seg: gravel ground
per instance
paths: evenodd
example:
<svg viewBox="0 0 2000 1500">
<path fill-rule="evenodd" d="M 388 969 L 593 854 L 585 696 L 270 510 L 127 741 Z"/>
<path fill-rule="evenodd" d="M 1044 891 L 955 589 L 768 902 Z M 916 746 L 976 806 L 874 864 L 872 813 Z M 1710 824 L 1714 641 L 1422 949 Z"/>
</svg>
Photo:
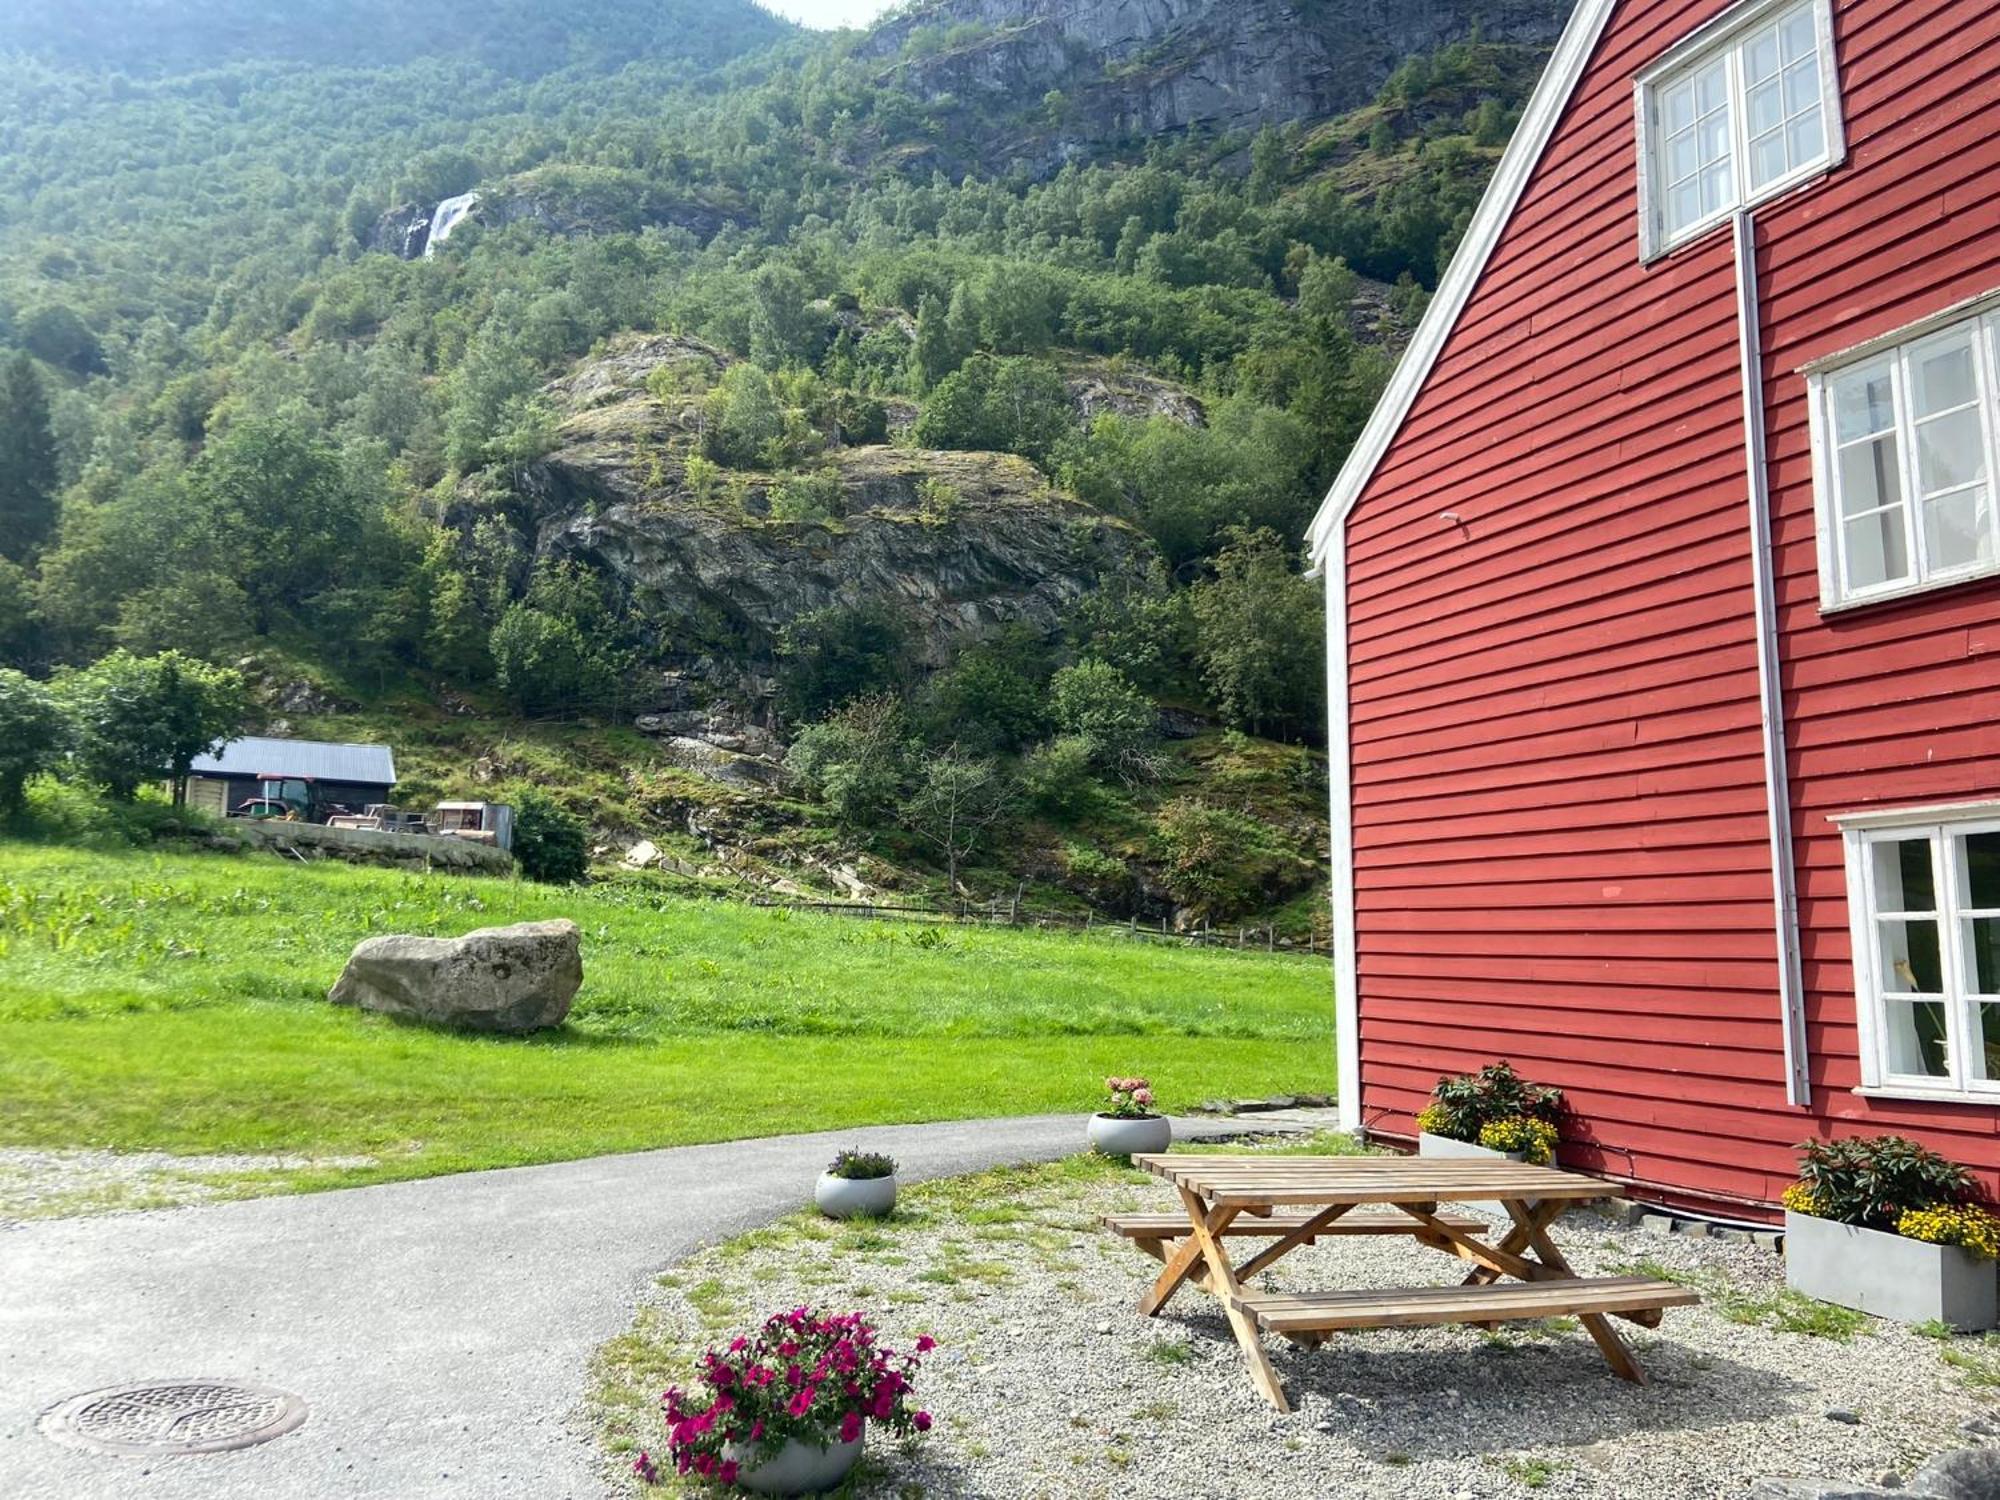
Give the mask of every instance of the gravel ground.
<svg viewBox="0 0 2000 1500">
<path fill-rule="evenodd" d="M 119 1153 L 105 1150 L 0 1148 L 0 1228 L 26 1220 L 94 1213 L 165 1208 L 240 1196 L 259 1183 L 267 1192 L 272 1178 L 309 1168 L 335 1168 L 371 1165 L 373 1159 L 362 1157 L 318 1158 L 248 1154 L 187 1156 L 156 1152 Z"/>
<path fill-rule="evenodd" d="M 1666 1274 L 1702 1289 L 1702 1307 L 1670 1310 L 1658 1331 L 1618 1325 L 1654 1379 L 1643 1388 L 1613 1378 L 1585 1332 L 1568 1323 L 1345 1334 L 1313 1354 L 1266 1340 L 1297 1410 L 1281 1418 L 1256 1398 L 1227 1327 L 1201 1292 L 1185 1290 L 1157 1321 L 1132 1311 L 1155 1263 L 1096 1226 L 1102 1212 L 1168 1209 L 1169 1193 L 1158 1181 L 1079 1160 L 906 1189 L 897 1217 L 879 1226 L 841 1227 L 804 1215 L 703 1252 L 660 1280 L 629 1335 L 601 1351 L 593 1410 L 619 1486 L 632 1492 L 631 1451 L 664 1448 L 652 1403 L 692 1352 L 793 1304 L 869 1311 L 895 1345 L 928 1331 L 941 1341 L 918 1386 L 939 1423 L 922 1449 L 905 1453 L 875 1441 L 852 1492 L 863 1496 L 1306 1497 L 1693 1496 L 1738 1494 L 1773 1473 L 1870 1480 L 1976 1439 L 1966 1431 L 2000 1396 L 2000 1346 L 1972 1339 L 1939 1340 L 1785 1295 L 1780 1260 L 1758 1247 L 1653 1234 L 1580 1209 L 1558 1224 L 1555 1238 L 1583 1274 Z M 1452 1283 L 1463 1267 L 1408 1240 L 1329 1243 L 1293 1254 L 1263 1284 L 1293 1288 Z"/>
</svg>

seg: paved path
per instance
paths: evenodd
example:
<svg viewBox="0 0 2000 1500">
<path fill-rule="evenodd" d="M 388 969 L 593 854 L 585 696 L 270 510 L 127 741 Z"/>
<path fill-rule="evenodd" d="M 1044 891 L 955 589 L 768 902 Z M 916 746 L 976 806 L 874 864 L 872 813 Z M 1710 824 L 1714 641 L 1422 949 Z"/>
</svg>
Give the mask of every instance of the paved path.
<svg viewBox="0 0 2000 1500">
<path fill-rule="evenodd" d="M 1049 1116 L 778 1137 L 155 1213 L 31 1223 L 0 1234 L 0 1495 L 10 1500 L 296 1500 L 365 1495 L 375 1500 L 595 1500 L 595 1451 L 576 1417 L 591 1351 L 626 1327 L 647 1278 L 699 1247 L 802 1206 L 820 1167 L 841 1144 L 893 1152 L 910 1180 L 1068 1154 L 1081 1145 L 1081 1117 Z M 56 1446 L 36 1429 L 40 1414 L 68 1396 L 130 1380 L 225 1377 L 280 1387 L 304 1397 L 311 1414 L 301 1429 L 253 1450 L 165 1461 L 84 1454 Z M 1180 1122 L 1180 1134 L 1239 1133 L 1229 1122 Z"/>
</svg>

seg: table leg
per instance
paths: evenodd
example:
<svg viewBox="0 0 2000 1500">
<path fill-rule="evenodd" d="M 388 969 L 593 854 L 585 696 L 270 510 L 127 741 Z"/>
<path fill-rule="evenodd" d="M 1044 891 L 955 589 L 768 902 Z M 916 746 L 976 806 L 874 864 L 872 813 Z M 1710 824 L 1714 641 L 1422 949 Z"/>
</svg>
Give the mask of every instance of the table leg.
<svg viewBox="0 0 2000 1500">
<path fill-rule="evenodd" d="M 1210 1221 L 1225 1226 L 1234 1211 L 1224 1208 L 1207 1211 L 1200 1197 L 1187 1187 L 1176 1185 L 1190 1219 L 1191 1237 L 1209 1268 L 1210 1288 L 1221 1302 L 1224 1312 L 1249 1365 L 1253 1382 L 1264 1397 L 1279 1413 L 1289 1413 L 1291 1409 L 1275 1371 L 1262 1347 L 1256 1322 L 1237 1304 L 1240 1285 Z"/>
<path fill-rule="evenodd" d="M 1649 1383 L 1645 1372 L 1604 1314 L 1578 1314 L 1579 1321 L 1592 1338 L 1603 1356 L 1620 1377 L 1637 1384 Z M 1520 1203 L 1510 1201 L 1506 1205 L 1519 1233 L 1524 1235 L 1542 1263 L 1560 1274 L 1572 1277 L 1576 1274 L 1545 1231 L 1553 1215 L 1540 1221 Z"/>
<path fill-rule="evenodd" d="M 1203 1252 L 1199 1241 L 1191 1232 L 1170 1251 L 1163 1254 L 1165 1267 L 1149 1290 L 1141 1297 L 1138 1308 L 1141 1316 L 1156 1316 L 1186 1280 L 1199 1276 L 1203 1268 Z M 1216 1210 L 1211 1228 L 1217 1234 L 1237 1217 L 1240 1210 L 1232 1209 Z"/>
</svg>

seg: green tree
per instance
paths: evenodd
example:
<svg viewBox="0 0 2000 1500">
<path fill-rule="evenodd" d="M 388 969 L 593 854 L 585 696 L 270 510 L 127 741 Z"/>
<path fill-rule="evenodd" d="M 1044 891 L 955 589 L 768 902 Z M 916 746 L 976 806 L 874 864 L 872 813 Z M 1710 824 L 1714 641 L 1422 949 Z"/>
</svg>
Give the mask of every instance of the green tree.
<svg viewBox="0 0 2000 1500">
<path fill-rule="evenodd" d="M 912 654 L 909 630 L 901 618 L 884 605 L 830 606 L 802 615 L 783 630 L 779 642 L 780 705 L 792 722 L 811 722 L 863 696 L 900 689 L 908 675 Z"/>
<path fill-rule="evenodd" d="M 935 293 L 926 293 L 920 304 L 915 340 L 912 349 L 912 363 L 919 393 L 926 393 L 957 369 L 969 351 L 961 348 L 951 326 L 947 303 Z"/>
<path fill-rule="evenodd" d="M 12 669 L 0 667 L 0 816 L 21 810 L 24 786 L 29 777 L 56 769 L 70 741 L 71 723 L 56 695 L 43 685 Z"/>
<path fill-rule="evenodd" d="M 732 467 L 749 468 L 773 462 L 784 434 L 784 412 L 777 400 L 769 376 L 755 365 L 739 364 L 728 369 L 704 402 L 705 444 L 708 458 Z"/>
<path fill-rule="evenodd" d="M 1282 137 L 1276 129 L 1267 124 L 1256 134 L 1251 147 L 1251 168 L 1247 185 L 1249 197 L 1253 203 L 1264 205 L 1274 201 L 1282 185 L 1288 163 L 1288 154 Z"/>
<path fill-rule="evenodd" d="M 190 764 L 198 755 L 211 754 L 242 733 L 249 707 L 241 674 L 171 651 L 143 658 L 120 649 L 87 668 L 69 670 L 55 679 L 55 694 L 75 725 L 75 766 L 84 779 L 103 786 L 115 799 L 130 800 L 142 783 L 165 776 L 172 782 L 174 804 L 184 804 Z"/>
<path fill-rule="evenodd" d="M 603 708 L 617 696 L 617 673 L 598 645 L 574 620 L 527 603 L 508 606 L 491 631 L 488 647 L 494 666 L 496 683 L 520 711 L 534 717 Z"/>
<path fill-rule="evenodd" d="M 529 785 L 514 796 L 513 853 L 526 877 L 544 883 L 569 884 L 582 880 L 588 869 L 587 831 L 583 823 L 563 809 L 549 793 Z"/>
<path fill-rule="evenodd" d="M 1291 568 L 1285 547 L 1273 531 L 1233 529 L 1214 561 L 1214 577 L 1194 590 L 1192 607 L 1197 624 L 1197 651 L 1203 676 L 1221 709 L 1234 725 L 1254 732 L 1313 733 L 1320 729 L 1324 694 L 1324 616 L 1317 588 Z"/>
<path fill-rule="evenodd" d="M 1087 658 L 1054 674 L 1050 689 L 1052 716 L 1062 731 L 1090 741 L 1094 763 L 1101 767 L 1129 774 L 1136 769 L 1157 736 L 1158 714 L 1154 704 L 1115 668 L 1102 661 Z"/>
<path fill-rule="evenodd" d="M 918 765 L 913 787 L 901 806 L 902 821 L 917 837 L 935 847 L 946 861 L 947 891 L 957 892 L 960 864 L 977 850 L 994 826 L 1007 816 L 1011 805 L 1010 789 L 996 764 L 990 759 L 970 756 L 955 746 L 923 756 Z"/>
<path fill-rule="evenodd" d="M 912 430 L 913 439 L 922 447 L 959 450 L 1013 452 L 1047 467 L 1058 445 L 1075 431 L 1063 378 L 1053 365 L 1023 357 L 1004 358 L 975 354 L 930 393 Z"/>
<path fill-rule="evenodd" d="M 56 445 L 45 386 L 30 357 L 21 353 L 0 366 L 0 557 L 24 563 L 38 553 L 56 523 L 59 476 Z"/>
<path fill-rule="evenodd" d="M 785 758 L 786 771 L 802 792 L 823 804 L 843 827 L 860 832 L 882 823 L 896 803 L 905 783 L 908 749 L 900 705 L 893 696 L 879 695 L 854 701 L 820 724 L 809 726 L 796 737 Z"/>
</svg>

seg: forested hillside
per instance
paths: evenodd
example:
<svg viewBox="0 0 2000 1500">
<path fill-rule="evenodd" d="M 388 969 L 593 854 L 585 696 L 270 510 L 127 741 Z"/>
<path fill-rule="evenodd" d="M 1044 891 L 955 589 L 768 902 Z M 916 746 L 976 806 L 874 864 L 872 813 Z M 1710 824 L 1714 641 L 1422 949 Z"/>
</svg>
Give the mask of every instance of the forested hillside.
<svg viewBox="0 0 2000 1500">
<path fill-rule="evenodd" d="M 846 888 L 1037 889 L 1112 911 L 1235 921 L 1306 893 L 1317 876 L 1321 672 L 1317 596 L 1298 574 L 1297 539 L 1457 241 L 1567 7 L 1558 0 L 1428 0 L 1387 19 L 1362 3 L 1161 4 L 1108 39 L 1094 0 L 985 0 L 910 8 L 870 34 L 800 34 L 741 0 L 402 6 L 359 0 L 123 3 L 78 13 L 35 0 L 0 73 L 0 657 L 39 679 L 122 649 L 244 664 L 283 728 L 393 737 L 417 772 L 412 794 L 549 783 L 613 845 L 647 836 L 693 876 Z M 1053 46 L 1063 66 L 1052 88 L 1032 64 Z"/>
</svg>

